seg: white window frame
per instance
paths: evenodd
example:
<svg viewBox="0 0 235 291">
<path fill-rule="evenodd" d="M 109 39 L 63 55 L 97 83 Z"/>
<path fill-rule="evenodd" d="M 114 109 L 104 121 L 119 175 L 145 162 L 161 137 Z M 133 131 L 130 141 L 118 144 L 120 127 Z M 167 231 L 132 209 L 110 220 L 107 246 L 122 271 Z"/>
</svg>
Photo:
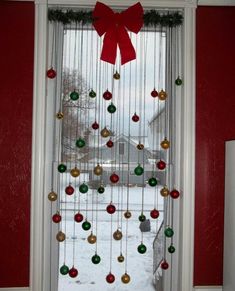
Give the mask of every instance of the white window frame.
<svg viewBox="0 0 235 291">
<path fill-rule="evenodd" d="M 47 175 L 45 173 L 48 161 L 47 144 L 46 146 L 47 136 L 46 123 L 47 103 L 46 80 L 45 73 L 47 69 L 47 30 L 48 26 L 47 13 L 48 4 L 71 5 L 78 5 L 78 0 L 37 0 L 35 3 L 35 46 L 34 69 L 34 85 L 33 118 L 32 158 L 31 203 L 31 236 L 30 269 L 30 291 L 53 291 L 48 288 L 48 282 L 56 278 L 49 278 L 50 274 L 47 260 L 50 250 L 50 229 L 48 225 L 50 220 L 48 208 L 49 204 L 47 199 L 48 187 Z M 197 0 L 142 0 L 141 3 L 145 8 L 180 8 L 184 10 L 183 40 L 183 67 L 184 85 L 182 88 L 181 121 L 181 128 L 177 128 L 176 134 L 181 137 L 181 143 L 180 147 L 176 148 L 179 168 L 177 172 L 182 173 L 177 177 L 180 188 L 181 196 L 179 206 L 180 210 L 179 235 L 180 240 L 178 258 L 176 267 L 179 271 L 176 285 L 173 290 L 181 291 L 185 290 L 189 291 L 193 291 L 193 269 L 194 247 L 194 211 L 195 157 L 195 16 Z M 137 1 L 129 0 L 110 0 L 105 2 L 111 6 L 128 6 L 133 4 Z M 79 5 L 83 7 L 95 5 L 96 0 L 79 0 Z M 181 151 L 184 155 L 179 155 Z"/>
</svg>

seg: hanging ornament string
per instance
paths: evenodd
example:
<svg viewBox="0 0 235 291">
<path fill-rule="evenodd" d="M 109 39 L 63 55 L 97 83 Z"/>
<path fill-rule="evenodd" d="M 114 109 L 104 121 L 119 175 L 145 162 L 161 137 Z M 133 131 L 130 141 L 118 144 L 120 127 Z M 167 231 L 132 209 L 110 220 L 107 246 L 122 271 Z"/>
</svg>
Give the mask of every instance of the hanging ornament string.
<svg viewBox="0 0 235 291">
<path fill-rule="evenodd" d="M 135 77 L 134 75 L 135 79 L 135 94 L 134 101 L 135 99 L 134 108 L 134 112 L 136 115 L 137 107 L 137 82 L 138 76 L 137 78 L 138 74 L 138 62 L 136 59 L 135 64 Z M 138 54 L 138 39 L 136 36 L 135 40 L 136 38 L 136 51 Z"/>
<path fill-rule="evenodd" d="M 159 104 L 159 99 L 152 98 L 152 109 L 153 107 L 152 116 L 153 116 L 152 123 L 153 123 L 152 128 L 152 150 L 153 148 L 152 154 L 154 161 L 155 161 L 152 166 L 152 172 L 153 172 L 156 166 L 157 152 L 157 147 L 156 149 L 158 137 L 157 139 L 158 134 L 157 123 L 158 115 L 157 117 L 158 113 L 159 115 L 158 108 L 156 112 L 156 100 Z M 153 75 L 154 81 L 153 79 L 154 87 L 155 92 L 156 90 L 156 77 L 157 63 L 156 59 L 157 47 L 156 39 L 159 34 L 157 31 L 156 26 L 154 26 L 154 41 L 153 50 L 154 60 L 153 64 L 154 76 Z M 156 186 L 154 189 L 154 200 L 153 207 L 154 205 L 154 210 L 157 209 L 158 204 L 157 201 L 158 191 Z M 157 65 L 160 67 L 160 64 Z M 156 130 L 154 127 L 156 126 Z M 156 121 L 154 120 L 155 118 L 156 120 Z"/>
<path fill-rule="evenodd" d="M 82 73 L 82 67 L 79 66 L 79 62 L 77 57 L 77 53 L 82 55 L 82 49 L 81 51 L 82 43 L 82 28 L 80 23 L 76 22 L 75 42 L 76 50 L 76 54 L 74 51 L 74 59 L 75 57 L 74 64 L 74 68 L 77 72 L 78 76 L 77 75 L 76 88 L 76 92 L 79 99 L 74 101 L 76 101 L 76 117 L 75 140 L 76 138 L 80 139 L 81 135 L 81 110 L 80 105 L 81 107 L 81 101 L 79 100 L 82 94 L 81 88 L 82 76 L 81 71 Z M 75 145 L 75 154 L 74 158 L 75 162 L 75 170 L 76 168 L 75 175 L 79 178 L 75 180 L 75 188 L 77 189 L 81 182 L 81 177 L 82 167 L 80 154 L 79 147 Z M 81 206 L 81 194 L 79 190 L 78 190 L 76 194 L 77 196 L 77 205 L 76 209 L 77 211 L 75 215 L 74 216 L 74 220 L 78 223 L 82 222 L 83 218 Z"/>
<path fill-rule="evenodd" d="M 168 103 L 169 98 L 166 98 L 165 101 L 165 133 L 165 137 L 168 137 L 169 135 L 169 118 L 168 120 L 169 114 L 169 101 Z M 168 36 L 169 35 L 168 39 L 167 50 L 167 66 L 170 70 L 171 66 L 171 55 L 170 51 L 171 39 L 171 28 L 169 28 L 167 32 Z M 166 84 L 171 84 L 171 72 L 167 72 L 169 73 L 166 76 Z M 169 87 L 168 89 L 170 89 Z M 168 93 L 169 95 L 169 92 Z"/>
<path fill-rule="evenodd" d="M 156 83 L 156 72 L 157 68 L 156 63 L 156 59 L 157 47 L 156 43 L 157 33 L 157 28 L 155 24 L 154 29 L 154 47 L 153 45 L 154 51 L 154 63 L 153 61 L 154 65 L 154 77 L 153 75 L 154 81 L 154 89 L 156 89 L 157 88 Z M 160 63 L 159 65 L 159 70 L 160 68 Z"/>
<path fill-rule="evenodd" d="M 116 126 L 115 125 L 116 136 L 116 140 L 119 138 L 117 137 L 121 137 L 120 131 L 121 121 L 121 115 L 120 117 L 121 109 L 121 98 L 116 98 L 116 93 L 117 95 L 117 96 L 121 96 L 120 87 L 120 82 L 121 81 L 117 80 L 118 84 L 116 84 L 115 89 L 116 87 L 114 94 L 115 100 L 114 98 L 115 104 L 118 109 L 115 114 L 116 118 L 115 122 Z M 117 230 L 122 230 L 120 224 L 120 214 L 121 208 L 120 201 L 121 189 L 122 185 L 118 187 L 118 191 L 117 214 Z M 117 145 L 117 141 L 116 143 L 116 148 L 115 152 L 116 158 L 116 163 L 118 159 L 118 173 L 120 177 L 121 175 L 121 160 L 123 160 L 123 155 L 124 154 L 120 153 L 120 149 Z M 115 79 L 113 77 L 113 87 L 114 85 L 114 81 Z"/>
<path fill-rule="evenodd" d="M 144 56 L 144 70 L 143 75 L 144 73 L 143 86 L 143 97 L 144 95 L 143 102 L 143 136 L 144 142 L 145 144 L 146 136 L 146 124 L 147 126 L 146 117 L 146 97 L 147 93 L 146 86 L 146 81 L 147 75 L 146 77 L 147 64 L 148 46 L 148 27 L 145 32 L 144 30 L 144 52 L 143 50 Z M 144 188 L 145 182 L 145 175 L 143 175 L 142 181 L 143 185 L 142 190 L 142 214 L 144 211 L 144 206 L 145 190 L 145 186 Z M 147 162 L 145 158 L 145 152 L 143 149 L 142 153 L 142 157 L 144 170 L 147 167 L 146 162 Z M 142 236 L 141 240 L 143 243 L 143 232 L 141 232 Z"/>
<path fill-rule="evenodd" d="M 140 118 L 138 134 L 139 138 L 139 145 L 144 144 L 141 140 L 142 130 L 142 124 L 143 120 L 142 115 L 143 111 L 142 102 L 143 97 L 142 93 L 143 87 L 142 89 L 143 75 L 143 64 L 144 63 L 140 62 L 139 71 L 139 114 L 141 118 Z M 144 58 L 143 57 L 143 32 L 141 32 L 140 35 L 140 59 Z M 140 163 L 141 149 L 140 151 L 139 149 L 138 154 L 138 166 Z"/>
<path fill-rule="evenodd" d="M 57 194 L 56 193 L 58 193 L 59 188 L 55 186 L 56 190 L 56 192 L 54 192 L 54 169 L 56 157 L 56 151 L 53 151 L 52 157 L 51 168 L 51 180 L 50 182 L 51 188 L 50 192 L 48 196 L 49 201 L 51 201 L 50 206 L 50 215 L 51 219 L 50 228 L 50 273 L 51 275 L 52 268 L 51 269 L 52 263 L 52 240 L 53 226 L 52 222 L 53 220 L 53 216 L 54 208 L 58 209 L 57 210 L 57 214 L 58 212 L 59 204 L 57 201 L 55 207 L 53 206 L 53 202 L 57 200 L 58 198 Z M 57 83 L 55 84 L 55 88 L 53 91 L 53 105 L 54 111 L 56 108 L 56 99 L 57 95 L 56 94 Z M 56 137 L 55 132 L 54 130 L 53 132 L 52 143 L 54 149 L 55 147 Z M 56 127 L 55 110 L 53 113 L 54 120 L 53 118 L 53 125 L 55 129 Z M 54 37 L 52 37 L 52 47 L 54 42 Z M 53 48 L 51 54 L 51 59 L 52 57 L 53 52 L 54 54 Z M 51 280 L 51 276 L 50 277 L 50 287 L 52 283 Z M 56 25 L 52 25 L 52 28 L 54 32 L 54 26 Z M 47 88 L 48 86 L 48 80 L 47 82 Z M 48 57 L 47 55 L 47 59 L 48 61 Z M 47 98 L 49 97 L 47 94 Z"/>
</svg>

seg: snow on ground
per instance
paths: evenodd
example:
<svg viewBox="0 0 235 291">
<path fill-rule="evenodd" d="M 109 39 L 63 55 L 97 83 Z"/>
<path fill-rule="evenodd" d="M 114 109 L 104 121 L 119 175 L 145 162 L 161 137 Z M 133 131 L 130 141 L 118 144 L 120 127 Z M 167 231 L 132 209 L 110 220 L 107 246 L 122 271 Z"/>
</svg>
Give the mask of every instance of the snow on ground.
<svg viewBox="0 0 235 291">
<path fill-rule="evenodd" d="M 120 206 L 121 196 L 125 202 L 127 187 L 113 187 L 107 186 L 104 194 L 99 194 L 98 199 L 98 225 L 96 230 L 96 213 L 91 211 L 85 211 L 85 209 L 91 210 L 96 198 L 96 191 L 90 191 L 88 195 L 80 194 L 80 206 L 84 215 L 87 213 L 88 220 L 93 223 L 93 234 L 97 235 L 97 253 L 101 258 L 101 262 L 95 266 L 91 261 L 91 257 L 95 254 L 96 249 L 96 245 L 92 245 L 87 242 L 87 238 L 90 234 L 92 230 L 86 231 L 83 230 L 80 223 L 78 224 L 73 222 L 73 218 L 74 212 L 73 207 L 70 208 L 70 203 L 74 197 L 69 197 L 66 202 L 66 207 L 70 209 L 66 211 L 66 234 L 67 238 L 66 243 L 60 243 L 60 267 L 64 262 L 64 251 L 66 247 L 66 257 L 65 262 L 70 268 L 73 264 L 73 249 L 75 254 L 74 259 L 74 266 L 79 270 L 79 274 L 75 279 L 68 276 L 59 275 L 59 284 L 58 291 L 78 291 L 76 290 L 84 291 L 119 290 L 151 291 L 155 290 L 152 283 L 152 274 L 153 256 L 152 243 L 163 217 L 162 211 L 158 221 L 151 219 L 151 231 L 143 234 L 143 242 L 147 248 L 146 254 L 139 254 L 137 248 L 142 239 L 142 235 L 139 229 L 139 224 L 138 217 L 141 212 L 142 188 L 138 187 L 129 187 L 130 205 L 130 210 L 133 216 L 128 221 L 127 257 L 126 254 L 126 232 L 127 220 L 123 218 L 123 211 L 117 212 L 111 216 L 104 210 L 110 201 L 111 194 L 113 198 L 113 202 L 117 207 Z M 118 227 L 122 229 L 123 237 L 121 241 L 116 241 L 112 239 L 112 272 L 116 278 L 114 284 L 108 284 L 105 279 L 110 270 L 110 240 L 113 233 Z M 160 188 L 157 189 L 146 186 L 144 190 L 145 209 L 144 214 L 150 219 L 149 211 L 153 209 L 154 201 L 154 197 Z M 116 260 L 121 251 L 127 261 L 127 272 L 131 277 L 131 281 L 128 285 L 121 282 L 121 277 L 125 272 L 125 262 L 120 263 Z M 158 209 L 163 210 L 163 202 L 162 198 L 158 193 Z M 111 228 L 111 218 L 113 223 Z M 92 196 L 94 197 L 92 205 Z"/>
</svg>

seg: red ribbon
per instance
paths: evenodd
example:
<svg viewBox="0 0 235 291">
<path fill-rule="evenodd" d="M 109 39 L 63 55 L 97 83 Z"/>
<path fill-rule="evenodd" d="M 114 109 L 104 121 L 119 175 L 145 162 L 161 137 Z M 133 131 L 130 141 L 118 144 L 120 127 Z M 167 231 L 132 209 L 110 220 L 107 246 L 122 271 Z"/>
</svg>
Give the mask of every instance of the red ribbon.
<svg viewBox="0 0 235 291">
<path fill-rule="evenodd" d="M 115 64 L 117 52 L 117 46 L 119 46 L 121 57 L 121 63 L 122 65 L 136 58 L 135 50 L 131 42 L 127 29 L 132 32 L 137 33 L 139 32 L 143 24 L 143 7 L 139 2 L 120 13 L 116 13 L 109 7 L 101 2 L 97 2 L 93 12 L 93 18 L 94 20 L 93 25 L 100 36 L 104 35 L 103 46 L 101 56 L 101 60 L 108 62 L 112 64 Z"/>
</svg>

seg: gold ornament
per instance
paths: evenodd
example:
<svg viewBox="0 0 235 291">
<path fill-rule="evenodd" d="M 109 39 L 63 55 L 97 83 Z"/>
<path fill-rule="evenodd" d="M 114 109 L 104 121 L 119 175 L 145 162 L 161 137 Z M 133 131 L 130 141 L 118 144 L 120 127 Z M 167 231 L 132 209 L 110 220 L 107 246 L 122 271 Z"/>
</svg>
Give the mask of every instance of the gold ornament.
<svg viewBox="0 0 235 291">
<path fill-rule="evenodd" d="M 61 231 L 59 231 L 56 236 L 56 238 L 59 242 L 63 242 L 66 238 L 65 234 Z"/>
<path fill-rule="evenodd" d="M 139 150 L 143 150 L 144 149 L 144 145 L 140 143 L 137 145 L 137 149 Z"/>
<path fill-rule="evenodd" d="M 167 139 L 166 137 L 161 143 L 161 147 L 164 149 L 168 149 L 170 147 L 170 143 Z"/>
<path fill-rule="evenodd" d="M 120 78 L 120 74 L 116 71 L 114 75 L 113 76 L 114 79 L 119 80 Z"/>
<path fill-rule="evenodd" d="M 52 202 L 57 200 L 57 196 L 59 196 L 53 191 L 52 191 L 48 194 L 48 198 L 51 202 L 52 200 Z"/>
<path fill-rule="evenodd" d="M 113 234 L 113 238 L 116 240 L 121 240 L 123 235 L 122 236 L 122 232 L 120 230 L 116 230 Z"/>
<path fill-rule="evenodd" d="M 124 216 L 127 220 L 128 219 L 132 216 L 131 212 L 127 210 L 124 214 Z"/>
<path fill-rule="evenodd" d="M 129 283 L 130 281 L 130 277 L 126 272 L 121 278 L 122 282 L 125 284 Z"/>
<path fill-rule="evenodd" d="M 164 197 L 167 197 L 170 193 L 169 189 L 165 186 L 160 190 L 160 194 Z"/>
<path fill-rule="evenodd" d="M 58 120 L 59 119 L 63 119 L 64 115 L 63 112 L 57 112 L 56 116 Z"/>
<path fill-rule="evenodd" d="M 103 169 L 98 163 L 97 166 L 94 167 L 94 174 L 98 176 L 102 175 L 103 171 Z"/>
<path fill-rule="evenodd" d="M 159 92 L 158 97 L 161 101 L 163 101 L 167 98 L 167 94 L 163 89 Z"/>
<path fill-rule="evenodd" d="M 120 263 L 124 262 L 124 257 L 121 253 L 117 258 L 118 262 L 120 262 Z"/>
<path fill-rule="evenodd" d="M 105 138 L 110 136 L 110 132 L 105 126 L 104 129 L 101 130 L 101 136 Z"/>
<path fill-rule="evenodd" d="M 80 170 L 76 167 L 72 169 L 71 169 L 70 173 L 72 177 L 76 177 L 75 178 L 79 176 L 80 174 Z"/>
<path fill-rule="evenodd" d="M 93 235 L 92 231 L 91 233 L 88 237 L 87 239 L 90 244 L 95 244 L 97 240 L 96 236 L 94 235 Z"/>
</svg>

